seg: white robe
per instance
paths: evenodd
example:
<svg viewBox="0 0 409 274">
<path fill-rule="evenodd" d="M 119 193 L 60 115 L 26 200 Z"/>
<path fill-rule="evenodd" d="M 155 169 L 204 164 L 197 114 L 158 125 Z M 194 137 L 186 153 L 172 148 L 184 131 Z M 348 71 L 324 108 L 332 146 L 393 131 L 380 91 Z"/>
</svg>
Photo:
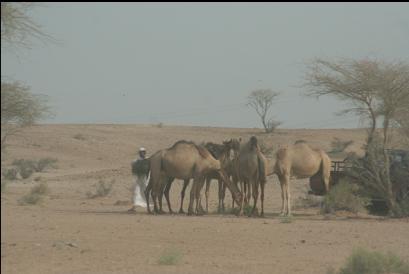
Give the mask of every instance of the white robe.
<svg viewBox="0 0 409 274">
<path fill-rule="evenodd" d="M 143 175 L 139 176 L 135 175 L 134 187 L 133 196 L 133 205 L 136 206 L 140 206 L 146 208 L 147 204 L 145 194 L 145 190 L 149 181 L 150 176 L 150 172 L 147 176 Z"/>
</svg>

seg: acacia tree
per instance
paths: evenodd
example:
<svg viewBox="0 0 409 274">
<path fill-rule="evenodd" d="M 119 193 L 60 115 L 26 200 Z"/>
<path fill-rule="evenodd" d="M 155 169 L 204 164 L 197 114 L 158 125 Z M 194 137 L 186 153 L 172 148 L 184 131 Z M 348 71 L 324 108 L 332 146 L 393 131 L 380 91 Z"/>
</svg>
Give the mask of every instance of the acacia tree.
<svg viewBox="0 0 409 274">
<path fill-rule="evenodd" d="M 24 127 L 29 126 L 51 114 L 47 105 L 45 96 L 35 95 L 30 92 L 30 88 L 18 81 L 5 82 L 2 76 L 1 87 L 1 152 L 3 161 L 7 142 L 10 137 L 14 135 Z M 33 3 L 23 3 L 1 2 L 1 41 L 3 45 L 28 47 L 30 45 L 29 38 L 34 37 L 43 41 L 52 40 L 51 36 L 44 33 L 39 26 L 32 20 L 28 14 L 29 10 L 33 7 Z"/>
<path fill-rule="evenodd" d="M 37 4 L 33 3 L 21 2 L 1 2 L 1 40 L 2 44 L 14 47 L 16 46 L 29 47 L 31 43 L 29 38 L 35 38 L 41 41 L 51 41 L 55 40 L 50 36 L 42 31 L 41 26 L 34 22 L 29 15 L 29 11 Z"/>
<path fill-rule="evenodd" d="M 261 119 L 264 128 L 266 133 L 270 133 L 274 131 L 275 128 L 279 126 L 281 122 L 276 121 L 273 119 L 268 117 L 269 112 L 273 104 L 275 99 L 281 94 L 270 89 L 259 89 L 251 92 L 247 98 L 247 105 L 254 109 Z"/>
<path fill-rule="evenodd" d="M 361 161 L 356 175 L 367 189 L 381 197 L 384 197 L 391 214 L 399 215 L 399 211 L 393 191 L 390 176 L 390 165 L 387 150 L 390 139 L 390 128 L 393 123 L 400 127 L 405 126 L 407 114 L 409 107 L 409 65 L 404 62 L 387 62 L 376 60 L 351 60 L 331 61 L 316 59 L 311 64 L 311 68 L 307 76 L 306 86 L 310 89 L 306 92 L 313 96 L 332 95 L 349 103 L 351 107 L 347 109 L 342 113 L 354 112 L 367 118 L 371 126 L 368 134 L 365 161 Z M 380 144 L 375 139 L 376 122 L 378 118 L 382 120 L 382 133 Z M 378 162 L 382 162 L 381 168 Z"/>
</svg>

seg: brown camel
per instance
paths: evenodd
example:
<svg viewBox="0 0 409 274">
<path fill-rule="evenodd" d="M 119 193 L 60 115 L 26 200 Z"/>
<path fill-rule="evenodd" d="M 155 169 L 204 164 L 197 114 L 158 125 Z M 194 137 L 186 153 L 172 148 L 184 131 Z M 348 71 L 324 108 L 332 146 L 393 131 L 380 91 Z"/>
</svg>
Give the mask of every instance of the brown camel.
<svg viewBox="0 0 409 274">
<path fill-rule="evenodd" d="M 173 178 L 185 180 L 194 179 L 190 195 L 190 200 L 188 212 L 189 216 L 194 213 L 199 214 L 200 192 L 203 186 L 205 176 L 212 172 L 216 171 L 232 192 L 237 202 L 241 201 L 241 194 L 237 188 L 230 181 L 222 169 L 221 160 L 216 160 L 209 152 L 206 148 L 197 145 L 192 142 L 182 141 L 177 142 L 168 149 L 160 151 L 150 158 L 151 174 L 150 180 L 147 188 L 148 192 L 152 189 L 152 196 L 154 203 L 155 212 L 159 212 L 157 203 L 158 199 L 162 194 L 164 188 Z M 193 206 L 194 200 L 196 200 L 195 211 L 193 211 Z M 161 203 L 160 198 L 158 203 Z"/>
<path fill-rule="evenodd" d="M 241 187 L 242 192 L 243 192 L 239 215 L 243 215 L 244 195 L 245 187 L 246 185 L 249 191 L 252 186 L 252 190 L 253 198 L 254 202 L 252 210 L 249 216 L 254 214 L 256 209 L 258 197 L 258 188 L 260 184 L 261 190 L 261 216 L 265 215 L 264 214 L 264 188 L 266 180 L 266 159 L 260 150 L 256 136 L 252 136 L 249 141 L 245 144 L 241 146 L 240 151 L 238 157 L 236 161 L 236 170 Z M 249 203 L 249 197 L 248 200 Z"/>
<path fill-rule="evenodd" d="M 219 159 L 223 158 L 222 166 L 226 173 L 229 178 L 233 176 L 233 182 L 237 187 L 237 180 L 235 180 L 235 173 L 233 169 L 233 161 L 237 156 L 239 151 L 240 145 L 240 141 L 234 138 L 227 141 L 224 141 L 223 144 L 217 144 L 209 142 L 204 145 L 212 155 L 215 159 Z M 218 180 L 218 197 L 219 201 L 218 206 L 218 212 L 224 212 L 224 202 L 226 185 L 220 177 L 218 173 L 214 172 L 210 172 L 206 177 L 206 187 L 205 191 L 206 205 L 206 212 L 208 212 L 208 199 L 210 186 L 210 182 L 214 179 Z"/>
<path fill-rule="evenodd" d="M 280 181 L 282 196 L 282 204 L 281 215 L 291 215 L 291 208 L 290 201 L 291 197 L 290 190 L 290 177 L 303 178 L 307 178 L 320 173 L 324 182 L 326 191 L 329 191 L 329 184 L 331 161 L 328 155 L 322 149 L 313 149 L 304 141 L 298 141 L 293 145 L 288 147 L 279 149 L 276 153 L 274 168 L 271 173 L 276 173 Z M 270 175 L 269 171 L 266 175 Z"/>
</svg>

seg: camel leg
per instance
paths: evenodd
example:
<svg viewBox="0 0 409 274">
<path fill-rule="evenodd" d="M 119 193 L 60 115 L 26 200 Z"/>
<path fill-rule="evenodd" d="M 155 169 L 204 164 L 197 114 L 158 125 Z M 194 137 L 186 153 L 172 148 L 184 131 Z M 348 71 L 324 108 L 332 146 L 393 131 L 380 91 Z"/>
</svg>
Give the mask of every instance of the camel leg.
<svg viewBox="0 0 409 274">
<path fill-rule="evenodd" d="M 204 211 L 201 205 L 201 190 L 203 187 L 205 179 L 204 177 L 200 177 L 197 181 L 196 185 L 195 194 L 196 202 L 196 206 L 195 211 L 196 215 L 201 215 L 205 212 Z"/>
<path fill-rule="evenodd" d="M 291 199 L 290 184 L 290 180 L 289 176 L 287 176 L 286 181 L 287 181 L 286 188 L 287 204 L 287 216 L 291 216 L 292 212 L 291 214 Z"/>
<path fill-rule="evenodd" d="M 208 177 L 207 176 L 206 181 L 205 197 L 206 201 L 206 213 L 208 213 L 208 203 L 209 191 L 211 179 L 212 178 Z"/>
<path fill-rule="evenodd" d="M 164 192 L 166 200 L 168 205 L 169 213 L 172 214 L 173 214 L 173 211 L 172 210 L 170 201 L 169 196 L 170 189 L 174 180 L 174 178 L 170 178 L 169 177 L 168 182 L 165 188 Z"/>
<path fill-rule="evenodd" d="M 187 187 L 189 183 L 189 179 L 185 179 L 187 180 L 184 180 L 183 189 L 182 187 L 181 196 L 181 203 L 179 211 L 179 213 L 185 213 L 183 209 L 183 203 L 185 195 L 185 192 Z"/>
<path fill-rule="evenodd" d="M 224 202 L 225 196 L 226 187 L 227 187 L 225 183 L 220 179 L 219 180 L 219 191 L 220 195 L 219 199 L 219 203 L 221 203 L 221 212 L 224 212 L 225 210 Z"/>
<path fill-rule="evenodd" d="M 250 214 L 249 213 L 249 217 L 252 216 L 254 216 L 256 210 L 258 198 L 258 181 L 254 181 L 251 183 L 252 187 L 253 200 L 254 202 L 253 207 Z"/>
<path fill-rule="evenodd" d="M 252 193 L 252 189 L 249 181 L 245 182 L 247 183 L 247 199 L 249 205 L 250 203 Z"/>
<path fill-rule="evenodd" d="M 162 179 L 162 182 L 166 181 L 166 183 L 162 183 L 160 187 L 160 191 L 158 196 L 159 206 L 159 211 L 158 213 L 160 214 L 164 214 L 165 212 L 163 210 L 162 203 L 163 201 L 164 189 L 167 184 L 167 179 L 165 180 Z"/>
<path fill-rule="evenodd" d="M 243 210 L 245 198 L 246 194 L 245 196 L 245 184 L 244 180 L 242 180 L 240 181 L 241 191 L 242 189 L 241 203 L 239 213 L 238 215 L 241 216 L 243 215 Z"/>
<path fill-rule="evenodd" d="M 154 205 L 154 212 L 155 214 L 159 213 L 157 200 L 157 196 L 158 196 L 156 191 L 153 190 L 152 193 L 152 198 Z"/>
<path fill-rule="evenodd" d="M 146 188 L 144 192 L 146 198 L 147 208 L 148 213 L 150 214 L 152 213 L 150 209 L 149 198 L 149 197 L 152 187 L 151 179 L 150 179 Z"/>
<path fill-rule="evenodd" d="M 285 187 L 286 182 L 285 181 L 285 177 L 281 175 L 280 174 L 279 178 L 281 190 L 281 193 L 282 203 L 280 215 L 283 216 L 285 211 L 285 206 L 286 202 L 285 201 L 286 197 L 285 193 L 286 185 Z"/>
<path fill-rule="evenodd" d="M 188 214 L 189 216 L 193 214 L 194 213 L 193 209 L 193 205 L 195 197 L 195 192 L 197 181 L 197 179 L 194 179 L 193 182 L 193 184 L 191 188 L 190 194 L 190 198 L 188 210 Z"/>
<path fill-rule="evenodd" d="M 261 193 L 261 210 L 260 217 L 264 217 L 264 193 L 265 183 L 267 183 L 263 180 L 260 181 Z"/>
</svg>

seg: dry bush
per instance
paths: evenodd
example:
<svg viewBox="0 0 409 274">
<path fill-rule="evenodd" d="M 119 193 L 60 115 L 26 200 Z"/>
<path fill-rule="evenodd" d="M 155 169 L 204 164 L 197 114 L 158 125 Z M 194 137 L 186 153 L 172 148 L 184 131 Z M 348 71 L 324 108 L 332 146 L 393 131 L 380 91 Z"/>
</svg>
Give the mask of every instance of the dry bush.
<svg viewBox="0 0 409 274">
<path fill-rule="evenodd" d="M 56 168 L 55 164 L 58 160 L 54 158 L 52 158 L 46 157 L 48 158 L 43 158 L 39 160 L 38 161 L 35 167 L 35 171 L 37 172 L 41 172 L 45 170 L 49 167 Z"/>
<path fill-rule="evenodd" d="M 3 175 L 5 180 L 17 180 L 18 170 L 15 168 L 12 168 L 4 170 L 4 174 Z"/>
<path fill-rule="evenodd" d="M 181 252 L 176 249 L 168 249 L 170 250 L 165 250 L 160 256 L 158 260 L 158 264 L 161 265 L 174 265 L 178 264 L 182 257 L 182 256 Z"/>
<path fill-rule="evenodd" d="M 374 251 L 369 251 L 365 249 L 361 248 L 355 249 L 350 257 L 348 257 L 346 264 L 337 272 L 330 270 L 326 273 L 331 274 L 381 274 L 386 273 L 405 274 L 409 274 L 409 263 L 404 261 L 396 255 L 390 252 L 386 254 Z"/>
<path fill-rule="evenodd" d="M 40 203 L 43 199 L 44 195 L 48 194 L 49 193 L 49 189 L 47 184 L 45 183 L 40 183 L 32 188 L 29 193 L 20 198 L 19 203 L 21 205 L 34 205 Z"/>
<path fill-rule="evenodd" d="M 359 187 L 344 180 L 341 180 L 338 184 L 331 188 L 330 190 L 324 197 L 321 210 L 324 213 L 334 213 L 335 211 L 342 210 L 353 212 L 353 213 L 364 212 L 366 211 L 365 206 L 369 205 L 369 200 L 366 198 L 360 197 L 358 193 L 359 191 Z"/>
<path fill-rule="evenodd" d="M 86 193 L 87 198 L 91 199 L 100 197 L 104 197 L 108 196 L 112 189 L 113 185 L 115 182 L 114 178 L 110 183 L 107 183 L 103 180 L 99 180 L 96 186 L 96 191 L 95 193 L 89 192 Z"/>
<path fill-rule="evenodd" d="M 81 141 L 86 140 L 86 138 L 83 134 L 77 133 L 79 134 L 75 134 L 73 137 L 74 139 L 81 140 Z"/>
</svg>

